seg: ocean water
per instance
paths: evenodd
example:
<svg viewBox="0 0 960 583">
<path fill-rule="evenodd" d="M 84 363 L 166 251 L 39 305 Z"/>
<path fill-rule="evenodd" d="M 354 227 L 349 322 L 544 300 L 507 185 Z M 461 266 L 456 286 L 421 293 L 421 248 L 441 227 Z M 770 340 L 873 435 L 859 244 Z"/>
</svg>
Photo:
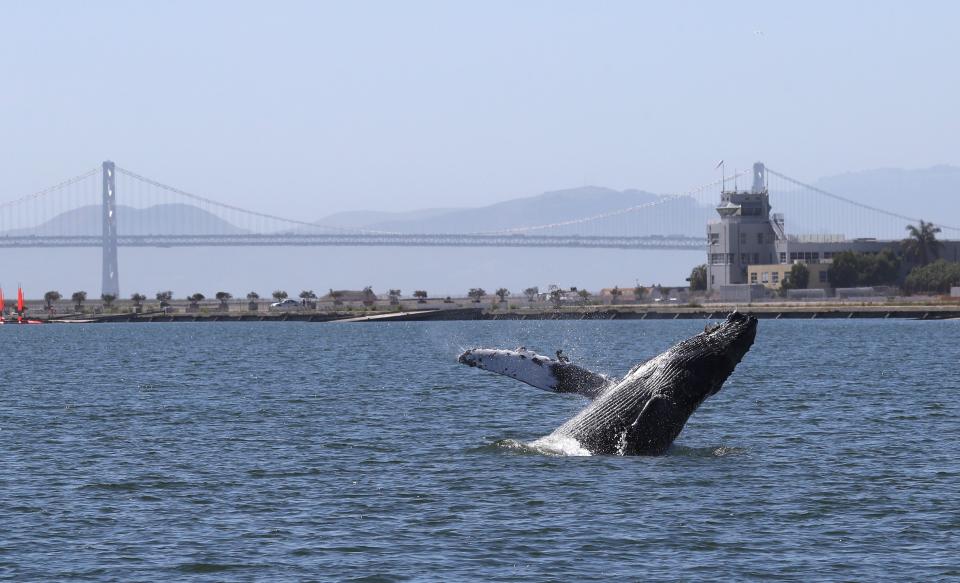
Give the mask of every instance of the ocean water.
<svg viewBox="0 0 960 583">
<path fill-rule="evenodd" d="M 958 375 L 960 321 L 927 322 L 870 320 L 762 321 L 754 347 L 722 389 L 695 413 L 667 456 L 630 458 L 559 455 L 526 445 L 551 431 L 585 405 L 583 398 L 550 394 L 454 362 L 460 349 L 477 346 L 527 347 L 550 355 L 558 348 L 594 370 L 617 374 L 703 328 L 698 321 L 591 321 L 350 324 L 228 323 L 0 327 L 0 578 L 19 581 L 156 581 L 160 580 L 381 581 L 830 580 L 925 580 L 960 578 L 960 381 Z"/>
</svg>

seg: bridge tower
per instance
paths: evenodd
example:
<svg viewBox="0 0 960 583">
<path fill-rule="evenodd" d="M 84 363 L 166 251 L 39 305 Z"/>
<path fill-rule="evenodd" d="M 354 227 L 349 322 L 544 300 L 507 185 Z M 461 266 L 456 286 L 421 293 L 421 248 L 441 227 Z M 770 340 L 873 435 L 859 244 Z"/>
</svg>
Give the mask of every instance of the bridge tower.
<svg viewBox="0 0 960 583">
<path fill-rule="evenodd" d="M 761 162 L 756 162 L 753 166 L 753 177 L 752 192 L 758 194 L 763 192 L 767 189 L 765 165 Z"/>
<path fill-rule="evenodd" d="M 102 294 L 109 294 L 119 298 L 118 267 L 118 236 L 117 229 L 115 164 L 111 161 L 104 161 L 102 165 L 102 182 L 103 186 L 102 199 Z"/>
</svg>

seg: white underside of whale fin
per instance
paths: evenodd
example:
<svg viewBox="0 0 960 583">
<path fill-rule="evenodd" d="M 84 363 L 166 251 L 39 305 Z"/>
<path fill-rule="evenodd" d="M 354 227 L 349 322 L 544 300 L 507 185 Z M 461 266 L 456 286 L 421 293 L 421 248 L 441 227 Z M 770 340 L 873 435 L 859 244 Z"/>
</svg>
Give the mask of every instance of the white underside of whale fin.
<svg viewBox="0 0 960 583">
<path fill-rule="evenodd" d="M 465 352 L 459 359 L 461 363 L 495 373 L 510 377 L 540 389 L 548 391 L 556 391 L 560 380 L 554 375 L 552 365 L 558 362 L 529 350 L 475 349 Z"/>
<path fill-rule="evenodd" d="M 553 392 L 574 393 L 593 398 L 604 388 L 610 384 L 610 380 L 606 377 L 566 362 L 549 358 L 525 349 L 510 350 L 496 349 L 475 349 L 464 352 L 459 358 L 460 363 L 510 377 L 540 389 Z"/>
</svg>

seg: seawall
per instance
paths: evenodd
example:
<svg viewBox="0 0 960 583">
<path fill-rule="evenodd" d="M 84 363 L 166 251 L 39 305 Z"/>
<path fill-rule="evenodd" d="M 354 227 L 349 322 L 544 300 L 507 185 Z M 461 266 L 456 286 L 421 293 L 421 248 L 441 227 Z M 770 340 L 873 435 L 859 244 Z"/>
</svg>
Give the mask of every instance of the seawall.
<svg viewBox="0 0 960 583">
<path fill-rule="evenodd" d="M 213 312 L 209 313 L 165 313 L 161 312 L 105 314 L 51 318 L 50 323 L 159 323 L 182 322 L 386 322 L 420 321 L 511 320 L 615 320 L 714 319 L 721 318 L 734 309 L 750 313 L 761 319 L 891 319 L 943 320 L 948 319 L 960 319 L 960 304 L 895 306 L 877 305 L 820 305 L 810 306 L 756 305 L 743 306 L 729 305 L 710 305 L 702 307 L 664 307 L 648 308 L 643 306 L 587 307 L 553 309 L 493 310 L 481 307 L 390 312 L 321 312 L 313 311 L 274 313 Z"/>
</svg>

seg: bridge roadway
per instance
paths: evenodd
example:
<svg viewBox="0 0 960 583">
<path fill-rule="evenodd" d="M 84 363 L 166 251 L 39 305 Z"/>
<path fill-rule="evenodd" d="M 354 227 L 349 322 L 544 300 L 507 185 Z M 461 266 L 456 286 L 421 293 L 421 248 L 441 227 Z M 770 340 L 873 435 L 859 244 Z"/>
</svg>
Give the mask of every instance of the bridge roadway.
<svg viewBox="0 0 960 583">
<path fill-rule="evenodd" d="M 312 246 L 399 246 L 422 247 L 505 247 L 520 248 L 527 247 L 690 250 L 703 251 L 706 246 L 706 239 L 686 236 L 645 236 L 641 237 L 501 234 L 421 234 L 368 233 L 364 234 L 284 234 L 186 235 L 119 235 L 116 244 L 125 247 L 159 247 Z M 77 247 L 103 247 L 103 237 L 98 235 L 58 236 L 0 236 L 0 248 Z"/>
</svg>

